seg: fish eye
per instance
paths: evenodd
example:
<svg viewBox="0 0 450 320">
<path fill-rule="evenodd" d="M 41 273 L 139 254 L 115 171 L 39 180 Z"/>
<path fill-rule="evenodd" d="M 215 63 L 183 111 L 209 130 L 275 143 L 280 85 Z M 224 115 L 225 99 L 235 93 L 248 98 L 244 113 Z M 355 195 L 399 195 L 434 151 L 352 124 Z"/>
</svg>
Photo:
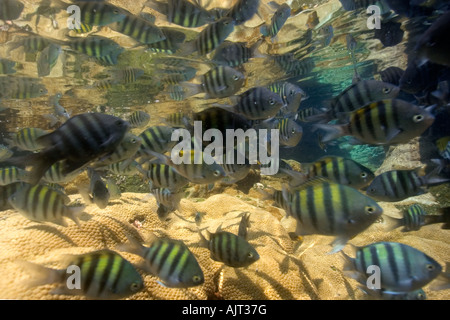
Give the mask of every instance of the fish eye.
<svg viewBox="0 0 450 320">
<path fill-rule="evenodd" d="M 113 14 L 118 14 L 119 13 L 119 9 L 118 11 L 117 9 L 113 11 L 115 13 Z"/>
<path fill-rule="evenodd" d="M 117 120 L 115 123 L 115 125 L 119 126 L 119 127 L 123 126 L 124 122 L 121 120 Z"/>
<path fill-rule="evenodd" d="M 137 142 L 136 139 L 133 138 L 131 141 L 132 144 L 133 142 L 133 144 Z"/>
<path fill-rule="evenodd" d="M 131 291 L 135 292 L 139 290 L 140 290 L 140 284 L 136 282 L 133 282 L 130 287 Z"/>
<path fill-rule="evenodd" d="M 250 251 L 247 255 L 248 258 L 253 258 L 253 253 L 251 252 Z"/>
<path fill-rule="evenodd" d="M 413 117 L 413 121 L 416 123 L 420 122 L 424 119 L 423 115 L 419 114 L 420 115 L 414 115 Z"/>
<path fill-rule="evenodd" d="M 97 11 L 95 8 L 91 11 L 94 13 L 98 12 Z"/>
<path fill-rule="evenodd" d="M 365 209 L 366 212 L 369 213 L 374 213 L 375 211 L 375 209 L 374 208 L 370 206 L 366 206 Z"/>
<path fill-rule="evenodd" d="M 215 170 L 213 174 L 214 174 L 214 176 L 218 177 L 219 175 L 220 177 L 221 173 L 219 170 Z"/>
<path fill-rule="evenodd" d="M 196 275 L 192 277 L 193 282 L 196 283 L 200 282 L 201 281 L 201 277 L 197 275 Z"/>
<path fill-rule="evenodd" d="M 367 177 L 367 173 L 363 172 L 360 174 L 361 178 L 366 178 Z"/>
<path fill-rule="evenodd" d="M 426 267 L 428 271 L 433 271 L 435 268 L 435 266 L 431 264 L 427 264 Z"/>
<path fill-rule="evenodd" d="M 238 81 L 240 77 L 237 75 L 236 75 L 232 78 L 236 81 Z"/>
<path fill-rule="evenodd" d="M 274 105 L 275 101 L 272 99 L 270 99 L 269 102 L 270 105 Z"/>
<path fill-rule="evenodd" d="M 292 134 L 296 132 L 295 128 L 294 127 L 291 131 Z"/>
<path fill-rule="evenodd" d="M 383 88 L 383 93 L 387 94 L 391 92 L 391 89 L 389 88 Z"/>
</svg>

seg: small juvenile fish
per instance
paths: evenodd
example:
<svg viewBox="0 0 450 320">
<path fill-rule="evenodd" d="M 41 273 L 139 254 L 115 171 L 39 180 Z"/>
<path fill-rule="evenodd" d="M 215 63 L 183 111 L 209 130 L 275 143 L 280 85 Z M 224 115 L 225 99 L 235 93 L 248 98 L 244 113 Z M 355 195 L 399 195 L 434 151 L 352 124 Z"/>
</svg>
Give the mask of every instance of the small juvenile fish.
<svg viewBox="0 0 450 320">
<path fill-rule="evenodd" d="M 146 126 L 150 120 L 150 115 L 144 111 L 140 110 L 133 112 L 130 116 L 128 120 L 131 126 L 131 128 L 141 128 Z"/>
<path fill-rule="evenodd" d="M 316 124 L 315 127 L 325 130 L 325 134 L 322 141 L 327 142 L 343 136 L 351 135 L 360 143 L 379 145 L 388 145 L 405 143 L 413 138 L 422 134 L 434 121 L 434 116 L 430 113 L 429 109 L 425 109 L 402 100 L 393 99 L 391 100 L 382 100 L 371 103 L 355 111 L 351 112 L 343 119 L 346 123 L 337 125 L 329 124 Z"/>
<path fill-rule="evenodd" d="M 447 208 L 441 209 L 439 214 L 427 215 L 426 211 L 418 204 L 415 204 L 410 206 L 407 210 L 403 212 L 403 218 L 395 218 L 388 216 L 384 216 L 387 221 L 391 223 L 386 230 L 391 230 L 395 229 L 399 227 L 403 227 L 402 232 L 413 231 L 419 230 L 422 226 L 439 223 L 444 223 L 441 229 L 450 229 L 450 210 Z"/>
<path fill-rule="evenodd" d="M 26 184 L 9 197 L 9 202 L 13 208 L 20 212 L 22 215 L 31 220 L 41 222 L 50 222 L 66 227 L 67 223 L 64 218 L 68 218 L 74 221 L 79 227 L 78 215 L 82 213 L 85 207 L 68 207 L 67 204 L 70 200 L 68 197 L 53 189 L 46 186 L 40 185 L 33 186 Z"/>
<path fill-rule="evenodd" d="M 83 198 L 87 203 L 95 203 L 101 210 L 107 207 L 110 197 L 109 189 L 106 186 L 106 185 L 98 173 L 92 168 L 88 168 L 87 173 L 88 171 L 88 176 L 90 180 L 89 186 L 87 188 L 83 186 L 78 189 Z"/>
<path fill-rule="evenodd" d="M 409 292 L 421 289 L 439 275 L 442 271 L 442 267 L 435 260 L 424 253 L 410 246 L 401 243 L 391 242 L 379 242 L 356 248 L 356 257 L 352 258 L 343 252 L 346 262 L 344 268 L 344 274 L 356 279 L 362 279 L 363 283 L 366 284 L 368 275 L 367 271 L 369 266 L 374 265 L 380 268 L 380 287 L 384 290 L 395 292 Z"/>
<path fill-rule="evenodd" d="M 259 260 L 260 256 L 250 243 L 242 237 L 229 232 L 223 231 L 219 227 L 214 234 L 207 231 L 208 239 L 204 237 L 202 233 L 199 230 L 199 234 L 201 238 L 200 245 L 209 249 L 211 255 L 211 259 L 221 262 L 228 266 L 236 268 L 246 267 Z"/>
<path fill-rule="evenodd" d="M 59 270 L 49 268 L 26 261 L 19 262 L 28 270 L 34 274 L 33 281 L 27 285 L 34 286 L 38 286 L 55 283 L 61 284 L 52 294 L 77 295 L 82 295 L 89 299 L 120 299 L 128 297 L 140 291 L 144 288 L 144 283 L 142 277 L 131 263 L 116 252 L 108 249 L 104 249 L 83 254 L 70 256 L 64 259 L 67 267 Z M 81 272 L 81 288 L 70 288 L 66 285 L 69 281 L 73 281 L 68 277 L 73 276 L 73 271 L 67 268 L 71 266 L 77 266 Z"/>
<path fill-rule="evenodd" d="M 133 239 L 129 238 L 129 242 L 121 246 L 120 249 L 140 256 L 146 260 L 141 266 L 145 271 L 157 277 L 162 281 L 159 283 L 166 287 L 173 288 L 187 288 L 197 286 L 204 283 L 204 275 L 194 255 L 182 241 L 169 239 L 159 238 L 153 235 L 149 241 L 149 246 L 144 246 Z"/>
<path fill-rule="evenodd" d="M 407 198 L 419 195 L 426 192 L 421 188 L 431 184 L 444 183 L 450 181 L 450 179 L 446 178 L 435 177 L 435 170 L 424 176 L 419 176 L 416 170 L 392 170 L 383 173 L 375 177 L 371 184 L 367 187 L 367 195 L 379 201 L 383 201 L 394 202 L 403 200 Z"/>
</svg>

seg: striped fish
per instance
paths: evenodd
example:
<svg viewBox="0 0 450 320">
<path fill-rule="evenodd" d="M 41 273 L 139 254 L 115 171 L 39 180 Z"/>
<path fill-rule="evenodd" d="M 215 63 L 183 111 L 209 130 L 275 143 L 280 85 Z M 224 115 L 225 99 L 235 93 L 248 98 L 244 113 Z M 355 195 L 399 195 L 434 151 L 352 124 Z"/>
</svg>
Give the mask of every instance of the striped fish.
<svg viewBox="0 0 450 320">
<path fill-rule="evenodd" d="M 172 100 L 178 101 L 182 101 L 187 98 L 185 91 L 185 89 L 180 85 L 169 85 L 167 92 Z"/>
<path fill-rule="evenodd" d="M 404 73 L 404 70 L 398 67 L 388 67 L 379 73 L 382 81 L 386 83 L 389 83 L 398 86 L 400 85 L 400 80 Z"/>
<path fill-rule="evenodd" d="M 85 23 L 80 22 L 79 28 L 74 28 L 73 31 L 78 34 L 88 33 L 92 31 L 93 30 L 93 26 Z"/>
<path fill-rule="evenodd" d="M 163 164 L 149 163 L 148 169 L 144 173 L 144 177 L 150 181 L 150 189 L 159 188 L 167 188 L 171 190 L 175 191 L 179 190 L 188 184 L 189 180 L 178 173 L 175 169 L 170 166 Z"/>
<path fill-rule="evenodd" d="M 251 59 L 257 57 L 264 57 L 258 51 L 261 41 L 255 42 L 251 47 L 247 47 L 245 42 L 238 42 L 224 41 L 215 49 L 214 54 L 211 59 L 214 62 L 221 65 L 232 67 L 237 67 L 247 62 Z"/>
<path fill-rule="evenodd" d="M 77 1 L 76 5 L 80 8 L 80 23 L 92 26 L 104 26 L 116 22 L 124 20 L 126 16 L 126 12 L 122 9 L 111 4 L 107 2 L 95 1 Z"/>
<path fill-rule="evenodd" d="M 228 12 L 225 16 L 230 17 L 234 20 L 236 25 L 240 25 L 249 20 L 257 13 L 260 4 L 260 0 L 238 0 Z"/>
<path fill-rule="evenodd" d="M 436 140 L 435 143 L 437 147 L 439 154 L 442 158 L 450 160 L 450 136 L 446 136 Z"/>
<path fill-rule="evenodd" d="M 312 234 L 317 234 L 335 236 L 332 253 L 337 252 L 342 249 L 346 242 L 350 239 L 366 229 L 380 217 L 383 210 L 375 201 L 356 190 L 356 189 L 320 178 L 316 178 L 307 182 L 299 187 L 289 190 L 283 187 L 283 198 L 287 207 L 286 214 L 292 216 L 298 221 L 296 233 L 299 235 Z"/>
<path fill-rule="evenodd" d="M 225 177 L 221 181 L 221 183 L 232 184 L 237 182 L 245 178 L 250 172 L 251 166 L 247 158 L 244 159 L 244 163 L 239 163 L 238 152 L 235 148 L 232 152 L 234 154 L 233 161 L 227 161 L 227 153 L 224 153 L 223 158 L 223 162 L 221 165 L 225 173 Z"/>
<path fill-rule="evenodd" d="M 195 51 L 198 51 L 200 55 L 205 55 L 212 51 L 225 41 L 226 38 L 233 32 L 234 28 L 234 21 L 230 18 L 224 17 L 217 21 L 208 25 L 205 29 L 201 31 L 197 38 L 193 43 L 195 46 Z M 184 53 L 184 47 L 183 50 Z"/>
<path fill-rule="evenodd" d="M 380 201 L 394 202 L 403 200 L 426 192 L 421 188 L 430 184 L 443 183 L 450 181 L 450 179 L 446 178 L 434 177 L 435 170 L 424 176 L 419 176 L 416 170 L 392 170 L 383 173 L 375 177 L 371 184 L 367 187 L 367 195 Z"/>
<path fill-rule="evenodd" d="M 293 147 L 297 146 L 302 138 L 303 134 L 303 130 L 301 126 L 297 122 L 290 118 L 284 118 L 279 120 L 276 128 L 279 130 L 279 141 L 281 146 L 286 147 Z"/>
<path fill-rule="evenodd" d="M 201 93 L 205 93 L 205 99 L 218 98 L 223 98 L 228 97 L 240 90 L 244 83 L 246 77 L 242 73 L 228 66 L 219 66 L 212 69 L 200 77 L 200 84 L 184 82 L 180 84 L 183 88 L 185 92 L 185 96 L 188 97 Z"/>
<path fill-rule="evenodd" d="M 167 188 L 153 188 L 155 189 L 150 189 L 150 193 L 155 197 L 158 205 L 157 214 L 160 219 L 165 219 L 168 213 L 177 209 L 180 202 L 184 194 L 183 192 L 176 192 L 171 190 Z"/>
<path fill-rule="evenodd" d="M 334 182 L 352 187 L 356 189 L 360 189 L 368 185 L 373 180 L 375 176 L 371 170 L 351 159 L 337 156 L 325 156 L 310 164 L 304 166 L 305 170 L 305 173 L 299 173 L 290 171 L 285 173 L 289 174 L 294 178 L 290 183 L 290 187 L 295 187 L 308 180 L 318 177 L 322 177 Z"/>
<path fill-rule="evenodd" d="M 129 117 L 128 121 L 130 124 L 132 129 L 133 128 L 141 128 L 146 126 L 150 120 L 150 115 L 144 111 L 140 110 L 136 110 L 138 111 L 134 111 Z"/>
<path fill-rule="evenodd" d="M 30 220 L 41 222 L 51 222 L 65 227 L 68 225 L 64 218 L 68 218 L 74 221 L 79 226 L 78 216 L 84 210 L 84 206 L 78 207 L 68 207 L 67 204 L 70 200 L 68 196 L 62 194 L 49 187 L 41 185 L 32 186 L 28 184 L 26 184 L 9 197 L 9 202 L 14 209 Z"/>
<path fill-rule="evenodd" d="M 308 98 L 308 96 L 301 88 L 296 85 L 289 82 L 274 82 L 266 87 L 273 92 L 277 93 L 281 98 L 283 102 L 286 107 L 286 113 L 296 113 L 302 101 Z"/>
<path fill-rule="evenodd" d="M 226 110 L 218 107 L 211 107 L 199 112 L 192 115 L 192 119 L 190 124 L 192 127 L 192 123 L 196 121 L 200 121 L 202 125 L 202 133 L 209 129 L 217 129 L 221 131 L 224 136 L 227 129 L 241 129 L 245 131 L 251 127 L 250 121 L 243 116 Z"/>
<path fill-rule="evenodd" d="M 356 257 L 352 258 L 343 253 L 346 259 L 346 263 L 344 267 L 344 273 L 352 277 L 362 277 L 365 286 L 367 283 L 367 277 L 374 271 L 368 272 L 368 266 L 376 266 L 379 268 L 380 284 L 381 289 L 397 292 L 409 292 L 420 289 L 426 285 L 441 273 L 442 267 L 433 259 L 424 253 L 410 246 L 404 244 L 393 242 L 378 242 L 362 247 L 356 248 Z"/>
<path fill-rule="evenodd" d="M 322 141 L 327 142 L 338 138 L 344 136 L 350 135 L 361 143 L 377 145 L 388 145 L 405 143 L 422 134 L 434 121 L 434 117 L 430 112 L 429 108 L 425 109 L 402 100 L 393 99 L 391 100 L 382 100 L 371 103 L 345 116 L 345 123 L 333 125 L 331 124 L 316 124 L 315 127 L 325 131 Z"/>
<path fill-rule="evenodd" d="M 397 97 L 400 91 L 399 87 L 385 82 L 373 80 L 363 80 L 355 83 L 348 87 L 337 96 L 330 101 L 327 101 L 328 109 L 324 114 L 313 117 L 307 121 L 320 121 L 325 123 L 335 119 L 339 118 L 340 114 L 347 113 L 357 110 L 367 105 L 372 102 L 387 99 L 393 99 Z"/>
<path fill-rule="evenodd" d="M 147 45 L 147 50 L 154 52 L 160 53 L 175 54 L 177 50 L 179 50 L 181 46 L 184 42 L 186 37 L 185 33 L 181 32 L 182 31 L 172 29 L 168 27 L 160 27 L 160 28 L 164 35 L 165 39 L 161 41 L 155 42 Z"/>
<path fill-rule="evenodd" d="M 127 160 L 132 159 L 139 149 L 142 143 L 142 139 L 139 137 L 127 131 L 119 144 L 112 152 L 95 163 L 95 167 L 107 165 Z"/>
<path fill-rule="evenodd" d="M 13 154 L 13 152 L 6 146 L 2 144 L 0 144 L 0 161 L 10 158 Z"/>
<path fill-rule="evenodd" d="M 265 87 L 255 87 L 246 91 L 238 96 L 238 102 L 233 106 L 226 106 L 220 105 L 220 106 L 242 115 L 250 120 L 260 120 L 272 118 L 275 116 L 283 105 L 283 101 L 279 95 L 271 91 Z"/>
<path fill-rule="evenodd" d="M 45 146 L 41 143 L 39 143 L 38 138 L 47 134 L 48 134 L 48 131 L 38 128 L 24 128 L 15 133 L 16 134 L 11 134 L 11 139 L 4 139 L 9 145 L 11 147 L 17 147 L 23 150 L 30 151 L 36 151 L 44 148 Z"/>
<path fill-rule="evenodd" d="M 33 280 L 30 285 L 37 286 L 55 283 L 61 284 L 52 294 L 75 295 L 85 296 L 88 299 L 117 299 L 126 298 L 140 291 L 144 288 L 144 283 L 142 277 L 130 262 L 114 251 L 108 249 L 104 249 L 79 255 L 68 255 L 64 260 L 67 267 L 63 269 L 56 270 L 32 263 L 24 261 L 20 263 L 30 272 L 34 274 Z M 79 277 L 80 288 L 73 287 L 73 288 L 68 287 L 68 283 L 75 284 L 74 277 L 77 273 L 72 269 L 74 266 L 78 267 L 80 278 Z"/>
<path fill-rule="evenodd" d="M 0 186 L 0 211 L 11 209 L 13 209 L 9 202 L 9 198 L 26 184 L 19 182 L 11 184 L 10 184 L 9 184 L 5 186 Z"/>
<path fill-rule="evenodd" d="M 208 239 L 204 237 L 202 233 L 199 230 L 199 234 L 201 238 L 200 245 L 209 249 L 211 259 L 223 263 L 228 266 L 236 268 L 247 267 L 255 262 L 260 258 L 258 253 L 249 242 L 242 237 L 229 232 L 223 231 L 219 227 L 214 234 L 207 231 Z"/>
<path fill-rule="evenodd" d="M 114 151 L 123 138 L 129 128 L 129 124 L 125 121 L 117 117 L 101 113 L 84 113 L 72 117 L 68 120 L 60 127 L 54 131 L 37 139 L 37 142 L 45 146 L 40 152 L 29 155 L 14 157 L 7 160 L 15 163 L 34 166 L 30 174 L 31 183 L 36 184 L 45 173 L 51 165 L 60 160 L 66 160 L 62 174 L 66 174 L 83 167 L 96 160 Z"/>
<path fill-rule="evenodd" d="M 145 263 L 141 266 L 145 271 L 159 278 L 159 283 L 165 287 L 174 288 L 185 288 L 197 286 L 204 283 L 204 275 L 194 255 L 182 241 L 169 239 L 158 238 L 152 234 L 148 247 L 142 245 L 133 239 L 129 238 L 129 242 L 121 246 L 121 250 L 135 254 L 145 259 Z"/>
<path fill-rule="evenodd" d="M 26 53 L 34 53 L 40 51 L 41 51 L 47 47 L 51 43 L 55 43 L 58 41 L 40 36 L 35 35 L 37 36 L 32 35 L 34 36 L 30 36 L 8 43 L 8 48 L 7 53 L 10 54 L 10 51 L 14 50 L 19 47 L 23 46 Z M 60 43 L 63 44 L 65 43 Z"/>
<path fill-rule="evenodd" d="M 4 77 L 0 77 L 0 98 L 7 99 L 27 99 L 39 97 L 44 95 L 48 93 L 48 92 L 44 84 L 40 83 L 41 79 L 37 78 L 21 77 L 16 77 L 6 76 Z"/>
<path fill-rule="evenodd" d="M 384 216 L 387 222 L 391 222 L 391 226 L 386 229 L 390 231 L 401 226 L 405 227 L 401 230 L 404 232 L 409 231 L 415 231 L 420 230 L 421 226 L 425 225 L 425 218 L 427 214 L 425 210 L 418 204 L 412 204 L 408 209 L 403 212 L 403 218 L 397 219 L 399 218 L 395 218 L 388 216 Z"/>
<path fill-rule="evenodd" d="M 112 40 L 108 38 L 96 35 L 87 37 L 77 38 L 72 40 L 67 43 L 72 49 L 76 51 L 87 55 L 93 57 L 106 64 L 112 65 L 117 64 L 117 60 L 118 56 L 124 51 L 124 48 Z"/>
<path fill-rule="evenodd" d="M 61 160 L 63 161 L 58 161 L 51 165 L 42 178 L 45 181 L 49 183 L 56 183 L 54 184 L 63 183 L 67 183 L 71 181 L 83 171 L 84 170 L 76 170 L 72 172 L 66 173 L 68 174 L 63 174 L 63 171 L 65 167 L 65 160 Z"/>
<path fill-rule="evenodd" d="M 276 36 L 287 20 L 290 17 L 291 13 L 291 9 L 287 3 L 282 3 L 284 4 L 279 5 L 275 13 L 273 14 L 270 25 L 265 25 L 261 26 L 260 31 L 262 35 L 268 37 L 272 38 L 276 37 Z"/>
<path fill-rule="evenodd" d="M 28 182 L 28 172 L 22 169 L 12 166 L 7 166 L 9 167 L 4 167 L 0 168 L 0 186 L 3 186 L 11 184 L 18 182 Z"/>
<path fill-rule="evenodd" d="M 274 63 L 286 73 L 284 74 L 294 77 L 308 74 L 314 69 L 315 63 L 312 57 L 307 57 L 301 60 L 295 58 L 293 53 L 285 53 L 287 54 L 276 55 L 272 55 L 263 63 L 266 65 L 272 66 Z"/>
<path fill-rule="evenodd" d="M 298 120 L 302 122 L 310 122 L 309 119 L 313 119 L 313 116 L 318 115 L 324 113 L 318 109 L 314 107 L 310 107 L 308 108 L 303 108 L 299 110 L 298 111 L 296 115 Z"/>
<path fill-rule="evenodd" d="M 175 69 L 171 69 L 165 68 L 165 70 L 160 70 L 166 74 L 162 75 L 161 81 L 166 84 L 173 85 L 175 85 L 179 83 L 184 81 L 188 81 L 195 77 L 195 75 L 197 71 L 195 68 L 189 67 L 184 67 L 186 68 Z"/>
<path fill-rule="evenodd" d="M 13 20 L 18 19 L 21 14 L 24 8 L 24 4 L 19 1 L 15 0 L 2 0 L 0 3 L 0 20 L 8 21 L 9 20 Z"/>
<path fill-rule="evenodd" d="M 160 153 L 165 153 L 171 149 L 178 141 L 172 141 L 172 135 L 175 129 L 171 127 L 167 126 L 153 126 L 148 128 L 139 135 L 142 141 L 138 154 L 139 155 L 149 155 L 149 151 Z"/>
<path fill-rule="evenodd" d="M 110 164 L 108 166 L 104 167 L 99 167 L 95 169 L 100 170 L 105 170 L 105 169 L 116 175 L 131 176 L 138 174 L 142 169 L 141 168 L 138 162 L 134 160 L 127 159 L 122 161 Z"/>
<path fill-rule="evenodd" d="M 193 28 L 202 26 L 214 20 L 210 13 L 198 5 L 193 3 L 186 0 L 169 0 L 164 2 L 155 0 L 149 0 L 144 4 L 147 6 L 166 16 L 168 22 L 177 24 L 184 27 Z"/>
<path fill-rule="evenodd" d="M 146 44 L 150 44 L 165 40 L 166 37 L 162 30 L 154 24 L 138 16 L 127 14 L 125 18 L 115 24 L 111 25 L 111 28 L 116 31 L 128 36 L 141 43 Z"/>
<path fill-rule="evenodd" d="M 162 120 L 164 122 L 168 125 L 175 128 L 183 128 L 187 125 L 185 124 L 190 122 L 190 121 L 189 117 L 183 112 L 178 112 L 172 113 Z"/>
</svg>

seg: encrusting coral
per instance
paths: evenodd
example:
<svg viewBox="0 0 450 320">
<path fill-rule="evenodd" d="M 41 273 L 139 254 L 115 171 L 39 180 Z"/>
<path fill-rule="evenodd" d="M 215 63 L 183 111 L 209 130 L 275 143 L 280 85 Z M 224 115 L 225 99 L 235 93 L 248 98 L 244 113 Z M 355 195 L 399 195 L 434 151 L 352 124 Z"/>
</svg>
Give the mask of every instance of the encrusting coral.
<svg viewBox="0 0 450 320">
<path fill-rule="evenodd" d="M 51 294 L 56 284 L 29 288 L 26 282 L 31 280 L 31 274 L 15 261 L 25 260 L 53 268 L 64 268 L 62 256 L 69 254 L 78 254 L 105 248 L 115 250 L 132 263 L 138 265 L 143 259 L 135 255 L 117 250 L 118 246 L 126 242 L 128 237 L 133 237 L 141 241 L 149 238 L 150 232 L 159 237 L 165 236 L 183 241 L 195 255 L 204 273 L 205 281 L 201 286 L 184 289 L 167 288 L 160 285 L 157 277 L 147 274 L 140 270 L 145 283 L 145 289 L 127 299 L 286 299 L 348 299 L 365 297 L 356 287 L 357 283 L 342 274 L 343 261 L 340 254 L 327 255 L 332 238 L 323 236 L 304 236 L 302 241 L 292 240 L 280 220 L 284 210 L 270 206 L 270 201 L 257 201 L 258 206 L 226 194 L 214 195 L 203 201 L 195 202 L 191 199 L 182 199 L 179 210 L 169 214 L 166 220 L 162 221 L 158 218 L 156 201 L 144 194 L 123 193 L 121 199 L 112 201 L 102 211 L 94 205 L 88 205 L 80 219 L 81 228 L 70 221 L 68 227 L 34 222 L 11 210 L 1 212 L 0 225 L 0 298 L 11 299 L 81 299 L 85 297 Z M 217 228 L 237 234 L 243 212 L 250 212 L 250 223 L 247 239 L 259 253 L 260 259 L 246 268 L 231 268 L 211 259 L 208 249 L 199 246 L 198 229 L 215 232 Z M 426 252 L 443 265 L 450 260 L 447 230 L 441 230 L 439 225 L 427 226 L 406 236 L 397 230 L 386 233 L 382 223 L 377 223 L 350 241 L 353 245 L 364 245 L 377 241 L 396 241 L 406 243 Z M 439 291 L 426 291 L 428 299 L 442 299 L 449 290 Z M 387 203 L 386 210 L 399 217 L 398 209 Z M 199 226 L 194 221 L 197 211 L 205 214 Z"/>
</svg>

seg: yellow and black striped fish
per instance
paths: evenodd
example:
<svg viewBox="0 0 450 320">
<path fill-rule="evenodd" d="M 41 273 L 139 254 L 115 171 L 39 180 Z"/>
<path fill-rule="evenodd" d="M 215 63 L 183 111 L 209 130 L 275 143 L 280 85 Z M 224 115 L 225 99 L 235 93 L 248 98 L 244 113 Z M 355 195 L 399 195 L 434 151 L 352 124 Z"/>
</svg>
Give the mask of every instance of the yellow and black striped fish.
<svg viewBox="0 0 450 320">
<path fill-rule="evenodd" d="M 171 127 L 167 126 L 152 126 L 143 131 L 139 136 L 142 141 L 139 151 L 139 155 L 149 155 L 149 151 L 160 153 L 165 153 L 171 149 L 177 142 L 172 140 L 172 134 L 175 129 Z"/>
<path fill-rule="evenodd" d="M 277 5 L 278 8 L 276 10 L 272 17 L 270 25 L 265 25 L 261 26 L 260 30 L 261 34 L 267 37 L 274 38 L 278 33 L 285 23 L 290 16 L 291 14 L 291 9 L 287 3 L 283 3 L 282 5 Z"/>
<path fill-rule="evenodd" d="M 395 242 L 378 242 L 362 247 L 356 247 L 356 257 L 352 258 L 343 253 L 346 259 L 346 263 L 344 267 L 344 273 L 354 277 L 357 274 L 366 280 L 371 273 L 367 271 L 369 266 L 377 266 L 379 269 L 380 282 L 379 287 L 389 291 L 398 292 L 409 292 L 420 289 L 429 283 L 441 273 L 442 269 L 441 265 L 432 258 L 420 251 L 410 246 Z M 364 285 L 367 285 L 367 281 L 364 281 Z"/>
<path fill-rule="evenodd" d="M 189 180 L 178 173 L 175 169 L 170 166 L 163 164 L 149 163 L 147 170 L 145 170 L 144 174 L 144 178 L 150 180 L 150 189 L 159 188 L 166 188 L 175 191 L 179 190 L 188 184 Z"/>
<path fill-rule="evenodd" d="M 14 208 L 27 218 L 34 221 L 43 222 L 51 222 L 63 226 L 67 226 L 67 223 L 64 218 L 69 218 L 79 225 L 78 216 L 84 209 L 84 206 L 78 207 L 68 207 L 67 205 L 70 200 L 67 196 L 46 186 L 40 185 L 33 186 L 26 184 L 19 189 L 9 198 L 9 202 Z"/>
<path fill-rule="evenodd" d="M 128 297 L 140 291 L 144 288 L 144 283 L 142 277 L 136 269 L 130 262 L 114 251 L 108 249 L 104 249 L 79 255 L 71 255 L 65 258 L 64 261 L 67 267 L 58 270 L 49 268 L 26 261 L 20 262 L 27 270 L 34 274 L 33 281 L 28 285 L 37 286 L 55 283 L 61 284 L 53 293 L 55 294 L 74 295 L 84 296 L 89 299 L 120 299 Z"/>
<path fill-rule="evenodd" d="M 111 25 L 111 28 L 116 31 L 126 35 L 141 43 L 146 44 L 150 44 L 165 40 L 166 38 L 165 34 L 159 27 L 152 23 L 140 17 L 131 14 L 127 14 L 125 18 L 115 24 Z"/>
<path fill-rule="evenodd" d="M 0 98 L 5 99 L 27 99 L 39 97 L 44 95 L 48 93 L 47 89 L 44 84 L 41 83 L 41 79 L 37 78 L 21 77 L 3 76 L 5 77 L 0 77 Z"/>
<path fill-rule="evenodd" d="M 9 145 L 11 147 L 17 147 L 23 150 L 32 151 L 36 151 L 44 148 L 44 145 L 38 141 L 38 138 L 49 133 L 48 131 L 38 128 L 25 128 L 20 130 L 16 133 L 11 135 L 11 139 L 4 139 Z"/>
<path fill-rule="evenodd" d="M 185 288 L 197 286 L 203 284 L 204 280 L 203 272 L 194 255 L 182 241 L 163 238 L 158 238 L 152 234 L 150 241 L 149 246 L 144 246 L 133 239 L 129 238 L 129 242 L 119 248 L 123 250 L 140 256 L 145 259 L 145 264 L 142 266 L 144 270 L 160 279 L 159 283 L 166 287 L 173 288 Z"/>
<path fill-rule="evenodd" d="M 99 1 L 77 1 L 76 5 L 80 8 L 80 23 L 91 26 L 104 26 L 116 22 L 123 20 L 126 16 L 126 11 L 107 2 Z"/>
<path fill-rule="evenodd" d="M 18 182 L 27 182 L 28 180 L 28 172 L 20 168 L 19 168 L 12 166 L 8 166 L 6 167 L 1 167 L 0 170 L 0 186 L 3 186 L 11 184 Z"/>
<path fill-rule="evenodd" d="M 383 211 L 381 207 L 372 199 L 361 193 L 356 189 L 320 178 L 309 181 L 299 187 L 289 190 L 284 187 L 283 191 L 284 204 L 287 208 L 286 213 L 292 216 L 298 221 L 296 233 L 300 235 L 309 234 L 318 234 L 337 237 L 333 243 L 333 253 L 340 251 L 348 240 L 366 229 L 380 217 Z"/>
<path fill-rule="evenodd" d="M 351 135 L 360 142 L 375 145 L 387 145 L 405 143 L 413 138 L 422 134 L 434 121 L 434 117 L 428 108 L 424 109 L 420 107 L 402 100 L 394 99 L 389 99 L 370 103 L 357 110 L 352 112 L 344 119 L 345 123 L 333 125 L 331 124 L 316 124 L 315 127 L 324 130 L 325 134 L 322 141 L 327 142 L 343 136 Z"/>
<path fill-rule="evenodd" d="M 24 8 L 24 4 L 22 2 L 15 0 L 2 0 L 0 3 L 0 20 L 8 21 L 9 20 L 13 20 L 18 19 Z"/>
</svg>

